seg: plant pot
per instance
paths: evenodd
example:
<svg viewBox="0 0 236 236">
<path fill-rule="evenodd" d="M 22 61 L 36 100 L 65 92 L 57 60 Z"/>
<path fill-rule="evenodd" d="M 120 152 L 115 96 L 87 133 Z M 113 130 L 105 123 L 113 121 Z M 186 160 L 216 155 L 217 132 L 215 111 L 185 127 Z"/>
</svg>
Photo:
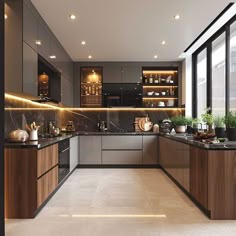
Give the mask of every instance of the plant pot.
<svg viewBox="0 0 236 236">
<path fill-rule="evenodd" d="M 179 126 L 175 126 L 175 132 L 178 133 L 185 133 L 186 131 L 186 125 L 177 125 Z"/>
<path fill-rule="evenodd" d="M 225 129 L 222 127 L 216 127 L 215 129 L 215 133 L 218 139 L 219 138 L 224 138 L 225 136 Z"/>
<path fill-rule="evenodd" d="M 188 125 L 187 124 L 187 129 L 186 130 L 188 134 L 192 134 L 193 130 L 192 126 Z"/>
<path fill-rule="evenodd" d="M 236 128 L 228 128 L 226 129 L 228 140 L 231 141 L 236 141 Z"/>
</svg>

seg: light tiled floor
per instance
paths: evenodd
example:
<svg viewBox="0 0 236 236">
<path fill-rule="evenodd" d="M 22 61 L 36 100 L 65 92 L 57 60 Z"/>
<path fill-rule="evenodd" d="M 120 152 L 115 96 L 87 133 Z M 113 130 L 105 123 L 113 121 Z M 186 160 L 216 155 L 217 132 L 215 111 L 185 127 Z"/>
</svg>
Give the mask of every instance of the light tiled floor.
<svg viewBox="0 0 236 236">
<path fill-rule="evenodd" d="M 231 236 L 236 235 L 236 221 L 210 221 L 175 185 L 161 170 L 155 169 L 77 169 L 53 197 L 35 219 L 31 220 L 6 220 L 6 236 L 13 236 L 99 236 L 127 235 L 148 236 Z"/>
</svg>

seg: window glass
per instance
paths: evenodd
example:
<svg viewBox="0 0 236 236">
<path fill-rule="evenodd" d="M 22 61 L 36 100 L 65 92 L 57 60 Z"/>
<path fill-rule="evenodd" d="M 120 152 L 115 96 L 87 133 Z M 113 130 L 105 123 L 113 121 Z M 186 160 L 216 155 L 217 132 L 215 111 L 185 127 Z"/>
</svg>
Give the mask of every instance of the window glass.
<svg viewBox="0 0 236 236">
<path fill-rule="evenodd" d="M 225 114 L 225 94 L 226 90 L 225 81 L 225 70 L 226 48 L 225 37 L 225 33 L 222 33 L 217 39 L 212 42 L 212 113 L 215 115 L 219 115 L 224 116 Z"/>
<path fill-rule="evenodd" d="M 230 79 L 229 84 L 230 82 L 229 91 L 229 95 L 230 97 L 229 102 L 229 106 L 231 111 L 236 111 L 236 22 L 232 24 L 230 28 Z"/>
<path fill-rule="evenodd" d="M 204 113 L 204 109 L 206 108 L 207 98 L 207 85 L 206 81 L 207 75 L 207 58 L 206 60 L 207 53 L 205 48 L 204 50 L 200 52 L 197 56 L 197 117 L 200 118 L 202 113 Z"/>
</svg>

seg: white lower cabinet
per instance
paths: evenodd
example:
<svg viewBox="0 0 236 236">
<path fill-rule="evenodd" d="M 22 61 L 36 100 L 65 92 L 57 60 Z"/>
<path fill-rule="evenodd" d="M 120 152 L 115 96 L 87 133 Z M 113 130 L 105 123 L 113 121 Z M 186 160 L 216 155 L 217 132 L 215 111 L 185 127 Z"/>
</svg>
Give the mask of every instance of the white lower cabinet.
<svg viewBox="0 0 236 236">
<path fill-rule="evenodd" d="M 154 165 L 158 164 L 158 156 L 157 152 L 158 146 L 158 137 L 155 135 L 91 135 L 85 136 L 80 136 L 80 165 L 143 165 Z"/>
<path fill-rule="evenodd" d="M 76 168 L 79 163 L 79 138 L 80 137 L 76 136 L 72 138 L 70 138 L 70 172 Z"/>
<path fill-rule="evenodd" d="M 141 165 L 142 163 L 142 149 L 141 151 L 139 150 L 105 150 L 107 151 L 102 151 L 102 164 L 115 164 L 119 165 L 126 164 L 133 164 L 133 165 L 137 164 Z"/>
</svg>

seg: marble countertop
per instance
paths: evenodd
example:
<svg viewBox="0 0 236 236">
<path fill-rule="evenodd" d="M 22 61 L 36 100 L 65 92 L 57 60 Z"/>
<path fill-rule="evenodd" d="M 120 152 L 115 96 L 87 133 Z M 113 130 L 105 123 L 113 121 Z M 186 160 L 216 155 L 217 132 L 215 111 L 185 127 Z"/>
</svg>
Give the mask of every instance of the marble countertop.
<svg viewBox="0 0 236 236">
<path fill-rule="evenodd" d="M 202 142 L 194 139 L 192 135 L 180 134 L 160 134 L 161 136 L 187 144 L 197 147 L 206 149 L 215 150 L 236 150 L 236 141 L 226 141 L 221 143 L 211 144 Z"/>
<path fill-rule="evenodd" d="M 61 136 L 57 137 L 53 137 L 39 138 L 38 141 L 29 141 L 22 143 L 5 142 L 5 147 L 8 148 L 29 148 L 36 147 L 37 149 L 41 149 L 59 142 L 66 139 L 71 138 L 75 136 L 98 135 L 102 136 L 105 135 L 128 135 L 132 136 L 141 135 L 157 135 L 156 133 L 150 132 L 96 132 L 78 131 L 80 132 L 63 133 Z"/>
</svg>

